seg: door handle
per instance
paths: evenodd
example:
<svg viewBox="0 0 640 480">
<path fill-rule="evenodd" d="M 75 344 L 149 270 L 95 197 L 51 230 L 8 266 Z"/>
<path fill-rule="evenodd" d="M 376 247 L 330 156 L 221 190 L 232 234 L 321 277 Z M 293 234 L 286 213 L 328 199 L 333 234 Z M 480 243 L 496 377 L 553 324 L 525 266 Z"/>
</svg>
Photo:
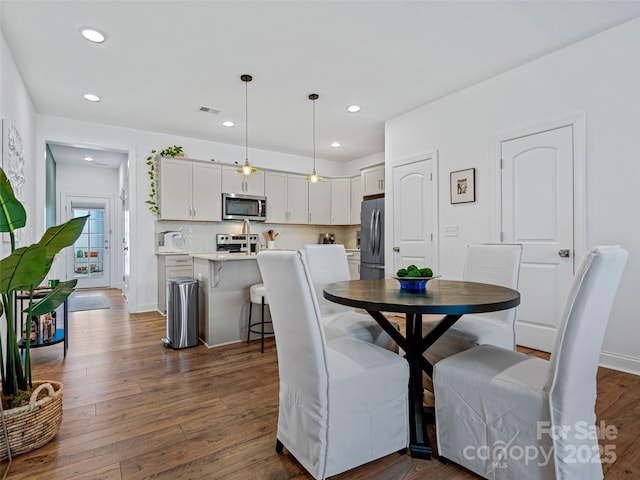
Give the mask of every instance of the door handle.
<svg viewBox="0 0 640 480">
<path fill-rule="evenodd" d="M 563 258 L 569 258 L 571 255 L 571 253 L 569 249 L 561 249 L 558 251 L 558 255 Z"/>
<path fill-rule="evenodd" d="M 377 210 L 374 211 L 373 220 L 373 226 L 374 224 L 373 233 L 373 254 L 377 256 L 378 248 L 378 233 L 377 214 Z"/>
<path fill-rule="evenodd" d="M 371 254 L 375 256 L 375 235 L 374 231 L 375 217 L 375 210 L 373 210 L 371 214 L 371 216 L 369 228 L 369 232 L 371 245 L 370 244 L 371 250 Z"/>
<path fill-rule="evenodd" d="M 396 246 L 394 246 L 393 249 L 394 252 L 400 252 L 400 248 Z"/>
</svg>

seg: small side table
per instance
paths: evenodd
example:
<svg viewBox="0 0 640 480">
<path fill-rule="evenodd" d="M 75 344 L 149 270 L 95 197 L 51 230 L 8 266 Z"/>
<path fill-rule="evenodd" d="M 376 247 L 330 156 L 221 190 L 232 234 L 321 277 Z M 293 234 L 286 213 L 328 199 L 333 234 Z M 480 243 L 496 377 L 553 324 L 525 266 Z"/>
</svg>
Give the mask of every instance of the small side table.
<svg viewBox="0 0 640 480">
<path fill-rule="evenodd" d="M 44 347 L 64 342 L 64 356 L 66 357 L 68 346 L 68 297 L 56 311 L 62 310 L 62 314 L 63 328 L 58 328 L 59 318 L 56 319 L 56 329 L 51 338 L 45 341 L 39 339 L 30 343 L 30 348 L 37 348 Z M 23 338 L 25 323 L 23 310 L 29 302 L 29 293 L 16 293 L 14 301 L 14 331 L 19 335 L 18 342 L 19 348 L 24 349 L 26 346 L 27 339 Z M 40 289 L 33 294 L 33 299 L 40 299 L 45 297 L 51 290 L 47 290 Z M 20 330 L 18 331 L 17 327 L 18 317 L 20 320 Z M 30 322 L 30 319 L 25 320 Z"/>
</svg>

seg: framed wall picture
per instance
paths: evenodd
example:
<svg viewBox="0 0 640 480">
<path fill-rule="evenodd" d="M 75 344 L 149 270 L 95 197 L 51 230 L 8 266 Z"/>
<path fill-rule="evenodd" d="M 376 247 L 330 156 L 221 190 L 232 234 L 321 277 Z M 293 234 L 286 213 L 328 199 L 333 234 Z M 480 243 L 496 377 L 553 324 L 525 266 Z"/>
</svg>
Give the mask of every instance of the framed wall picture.
<svg viewBox="0 0 640 480">
<path fill-rule="evenodd" d="M 450 192 L 451 204 L 475 202 L 475 168 L 471 168 L 465 170 L 455 171 L 450 173 Z"/>
</svg>

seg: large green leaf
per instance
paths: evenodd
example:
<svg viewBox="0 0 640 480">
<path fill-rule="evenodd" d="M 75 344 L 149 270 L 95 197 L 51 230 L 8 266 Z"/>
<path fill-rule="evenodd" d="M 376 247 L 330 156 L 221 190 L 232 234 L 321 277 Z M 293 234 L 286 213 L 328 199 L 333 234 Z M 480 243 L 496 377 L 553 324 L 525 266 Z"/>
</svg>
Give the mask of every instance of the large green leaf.
<svg viewBox="0 0 640 480">
<path fill-rule="evenodd" d="M 86 216 L 74 218 L 60 225 L 48 228 L 38 244 L 46 249 L 46 271 L 48 272 L 53 262 L 55 255 L 63 249 L 74 244 L 82 232 L 89 215 Z"/>
<path fill-rule="evenodd" d="M 48 271 L 46 256 L 46 248 L 34 243 L 28 247 L 24 247 L 17 249 L 8 256 L 0 261 L 0 293 L 7 294 L 11 291 L 18 290 L 30 290 L 44 279 Z"/>
<path fill-rule="evenodd" d="M 77 283 L 77 278 L 69 281 L 59 283 L 52 291 L 43 298 L 36 302 L 31 310 L 31 315 L 36 316 L 42 315 L 52 311 L 59 307 L 74 290 Z M 23 312 L 28 313 L 29 309 L 28 306 Z"/>
<path fill-rule="evenodd" d="M 23 206 L 15 196 L 11 185 L 4 171 L 0 167 L 0 232 L 11 232 L 26 225 L 26 212 Z"/>
</svg>

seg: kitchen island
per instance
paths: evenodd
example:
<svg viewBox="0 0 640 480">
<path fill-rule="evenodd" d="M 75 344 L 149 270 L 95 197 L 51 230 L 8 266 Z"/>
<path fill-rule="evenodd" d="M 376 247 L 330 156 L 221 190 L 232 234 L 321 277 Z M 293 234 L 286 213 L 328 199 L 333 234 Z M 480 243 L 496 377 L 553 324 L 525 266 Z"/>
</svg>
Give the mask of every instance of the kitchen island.
<svg viewBox="0 0 640 480">
<path fill-rule="evenodd" d="M 205 253 L 201 254 L 191 254 L 193 261 L 194 276 L 199 282 L 199 337 L 208 348 L 242 341 L 246 341 L 250 300 L 249 289 L 251 285 L 262 283 L 262 279 L 256 259 L 256 255 L 247 255 L 243 253 Z M 265 316 L 269 315 L 268 309 L 265 309 Z M 259 309 L 255 309 L 255 314 L 259 315 Z"/>
</svg>

